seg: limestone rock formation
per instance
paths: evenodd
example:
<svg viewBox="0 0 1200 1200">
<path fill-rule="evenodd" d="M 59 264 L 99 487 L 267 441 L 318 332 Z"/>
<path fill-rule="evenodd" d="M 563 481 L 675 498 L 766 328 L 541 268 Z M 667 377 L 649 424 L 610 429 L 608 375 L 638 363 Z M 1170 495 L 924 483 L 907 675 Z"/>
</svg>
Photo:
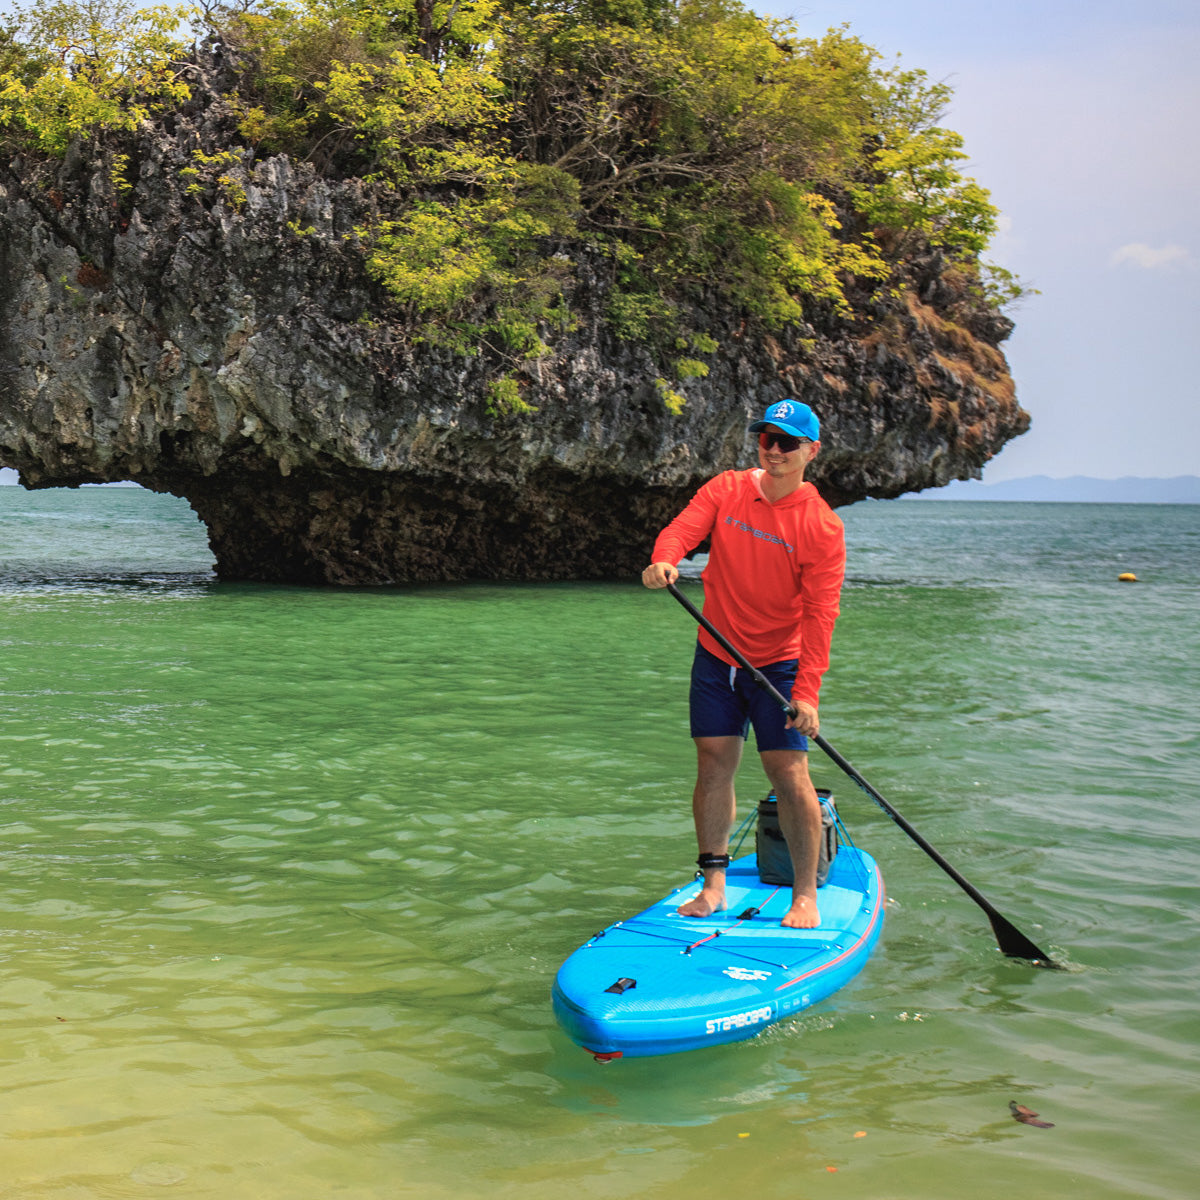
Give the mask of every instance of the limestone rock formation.
<svg viewBox="0 0 1200 1200">
<path fill-rule="evenodd" d="M 908 300 L 881 300 L 864 293 L 852 320 L 814 311 L 811 326 L 774 339 L 749 332 L 713 298 L 700 322 L 720 343 L 707 378 L 689 381 L 682 415 L 669 413 L 653 386 L 654 369 L 641 348 L 613 337 L 602 319 L 612 266 L 596 257 L 575 259 L 570 301 L 580 319 L 574 329 L 544 332 L 552 353 L 527 365 L 522 395 L 537 412 L 494 416 L 484 400 L 485 361 L 414 340 L 364 268 L 354 229 L 372 214 L 375 198 L 360 181 L 322 177 L 306 164 L 243 152 L 235 174 L 186 175 L 194 151 L 238 143 L 215 85 L 116 147 L 100 139 L 76 145 L 63 162 L 16 157 L 0 164 L 0 465 L 15 467 L 28 488 L 127 480 L 187 498 L 208 528 L 219 575 L 229 579 L 355 584 L 463 579 L 555 579 L 629 576 L 642 568 L 654 533 L 714 471 L 754 462 L 746 425 L 771 401 L 791 396 L 811 403 L 824 420 L 823 450 L 810 475 L 833 504 L 894 495 L 977 475 L 982 464 L 1028 425 L 998 347 L 1011 328 L 1005 318 L 977 303 L 934 253 L 909 264 Z"/>
</svg>

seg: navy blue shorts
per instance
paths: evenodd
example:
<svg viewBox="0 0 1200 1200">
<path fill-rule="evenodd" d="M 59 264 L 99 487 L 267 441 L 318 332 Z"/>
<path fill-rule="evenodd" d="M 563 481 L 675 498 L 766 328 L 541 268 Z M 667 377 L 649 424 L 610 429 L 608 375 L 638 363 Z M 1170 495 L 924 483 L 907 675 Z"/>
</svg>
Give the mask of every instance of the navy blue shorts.
<svg viewBox="0 0 1200 1200">
<path fill-rule="evenodd" d="M 751 723 L 754 728 L 758 752 L 785 749 L 807 751 L 809 742 L 804 735 L 786 727 L 787 717 L 776 701 L 754 681 L 748 671 L 730 666 L 697 643 L 691 678 L 690 703 L 691 737 L 747 736 Z M 790 697 L 798 665 L 797 658 L 771 664 L 759 669 L 781 694 Z"/>
</svg>

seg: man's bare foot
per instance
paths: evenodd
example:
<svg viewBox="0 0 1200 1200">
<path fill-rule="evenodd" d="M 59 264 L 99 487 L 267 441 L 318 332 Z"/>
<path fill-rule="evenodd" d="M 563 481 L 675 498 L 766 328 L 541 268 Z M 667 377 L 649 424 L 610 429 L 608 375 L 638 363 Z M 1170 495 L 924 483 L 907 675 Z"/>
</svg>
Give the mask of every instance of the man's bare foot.
<svg viewBox="0 0 1200 1200">
<path fill-rule="evenodd" d="M 724 910 L 727 906 L 724 890 L 715 888 L 704 887 L 696 897 L 678 907 L 677 912 L 681 915 L 695 917 L 707 917 L 718 911 Z"/>
<path fill-rule="evenodd" d="M 792 928 L 817 928 L 820 924 L 820 916 L 815 898 L 808 896 L 793 897 L 792 906 L 781 922 L 782 926 Z"/>
</svg>

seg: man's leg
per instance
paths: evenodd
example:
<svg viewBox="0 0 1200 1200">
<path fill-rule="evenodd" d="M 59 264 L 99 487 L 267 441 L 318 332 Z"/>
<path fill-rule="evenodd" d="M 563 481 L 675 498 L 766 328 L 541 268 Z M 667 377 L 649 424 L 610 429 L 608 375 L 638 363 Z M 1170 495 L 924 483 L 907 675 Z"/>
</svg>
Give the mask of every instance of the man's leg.
<svg viewBox="0 0 1200 1200">
<path fill-rule="evenodd" d="M 697 778 L 693 796 L 693 811 L 699 854 L 724 854 L 728 852 L 729 833 L 736 814 L 734 779 L 740 762 L 744 740 L 739 736 L 722 737 L 698 737 L 694 739 L 697 751 Z M 704 883 L 699 896 L 677 908 L 681 915 L 703 917 L 725 908 L 725 868 L 709 868 L 704 870 Z"/>
<path fill-rule="evenodd" d="M 780 824 L 789 848 L 794 878 L 791 909 L 781 922 L 785 927 L 810 928 L 820 925 L 817 897 L 816 879 L 821 831 L 820 802 L 809 775 L 807 753 L 794 750 L 772 750 L 761 752 L 763 766 L 777 799 Z"/>
</svg>

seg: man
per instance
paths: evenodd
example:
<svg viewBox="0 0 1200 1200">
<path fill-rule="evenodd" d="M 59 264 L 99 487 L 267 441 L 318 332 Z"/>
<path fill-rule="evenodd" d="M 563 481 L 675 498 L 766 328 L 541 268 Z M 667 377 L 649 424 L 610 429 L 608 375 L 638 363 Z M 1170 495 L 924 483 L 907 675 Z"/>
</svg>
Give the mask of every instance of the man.
<svg viewBox="0 0 1200 1200">
<path fill-rule="evenodd" d="M 678 909 L 682 915 L 703 917 L 726 907 L 725 888 L 729 832 L 735 818 L 734 780 L 749 725 L 753 724 L 762 765 L 777 798 L 780 824 L 788 843 L 794 875 L 791 907 L 781 924 L 805 929 L 819 925 L 816 878 L 821 822 L 819 801 L 807 770 L 807 737 L 819 733 L 818 696 L 837 614 L 845 560 L 843 525 L 803 474 L 820 449 L 819 421 L 808 405 L 787 399 L 774 404 L 748 429 L 759 434 L 759 469 L 724 472 L 705 485 L 659 536 L 642 579 L 648 588 L 662 588 L 678 579 L 677 562 L 709 536 L 710 558 L 704 571 L 705 615 L 792 703 L 797 715 L 790 719 L 702 628 L 695 653 L 690 696 L 691 728 L 698 761 L 693 810 L 703 882 L 701 893 Z"/>
</svg>

